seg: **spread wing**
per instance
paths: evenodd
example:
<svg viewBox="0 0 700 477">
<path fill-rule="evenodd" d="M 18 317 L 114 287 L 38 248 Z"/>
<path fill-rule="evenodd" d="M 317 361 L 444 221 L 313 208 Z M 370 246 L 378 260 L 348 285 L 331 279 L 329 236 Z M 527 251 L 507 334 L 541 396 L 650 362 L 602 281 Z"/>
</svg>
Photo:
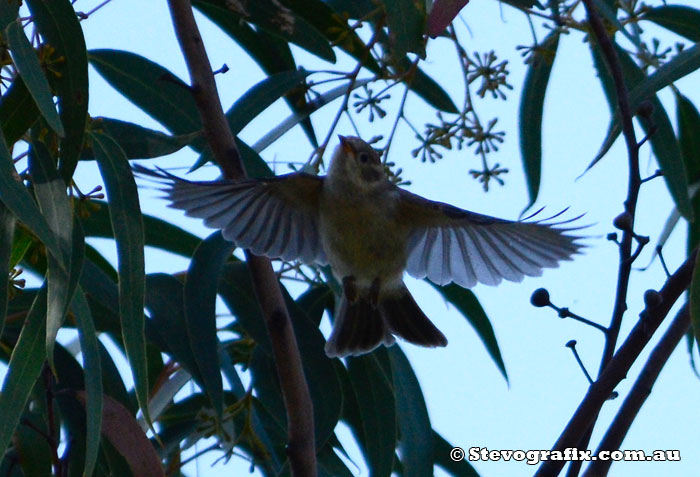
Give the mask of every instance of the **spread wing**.
<svg viewBox="0 0 700 477">
<path fill-rule="evenodd" d="M 153 170 L 135 164 L 133 169 L 138 174 L 152 178 L 165 185 L 162 189 L 171 203 L 170 207 L 185 210 L 187 216 L 204 219 L 205 226 L 221 230 L 224 238 L 243 248 L 250 249 L 254 254 L 287 260 L 300 260 L 306 263 L 327 263 L 319 233 L 318 220 L 318 202 L 323 181 L 321 177 L 300 173 L 295 173 L 264 179 L 252 179 L 234 182 L 226 180 L 209 182 L 199 182 L 187 181 L 160 169 Z"/>
<path fill-rule="evenodd" d="M 525 276 L 540 276 L 543 268 L 555 268 L 561 260 L 568 260 L 584 246 L 576 241 L 584 237 L 565 233 L 582 227 L 566 228 L 560 226 L 571 221 L 555 223 L 542 221 L 532 222 L 513 222 L 471 212 L 442 203 L 428 200 L 401 189 L 399 207 L 399 221 L 409 229 L 407 272 L 418 278 L 427 278 L 440 285 L 454 282 L 468 289 L 478 282 L 489 285 L 496 285 L 503 279 L 518 282 Z"/>
</svg>

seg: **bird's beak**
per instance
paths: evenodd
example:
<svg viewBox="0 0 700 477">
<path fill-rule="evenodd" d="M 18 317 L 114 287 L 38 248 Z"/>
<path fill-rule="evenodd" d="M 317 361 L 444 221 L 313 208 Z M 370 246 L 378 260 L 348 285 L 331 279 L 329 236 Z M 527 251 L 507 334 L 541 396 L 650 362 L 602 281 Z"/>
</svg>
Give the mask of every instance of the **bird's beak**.
<svg viewBox="0 0 700 477">
<path fill-rule="evenodd" d="M 350 153 L 354 152 L 354 150 L 350 142 L 351 141 L 348 141 L 346 137 L 342 135 L 338 135 L 341 145 L 344 151 L 349 154 Z"/>
</svg>

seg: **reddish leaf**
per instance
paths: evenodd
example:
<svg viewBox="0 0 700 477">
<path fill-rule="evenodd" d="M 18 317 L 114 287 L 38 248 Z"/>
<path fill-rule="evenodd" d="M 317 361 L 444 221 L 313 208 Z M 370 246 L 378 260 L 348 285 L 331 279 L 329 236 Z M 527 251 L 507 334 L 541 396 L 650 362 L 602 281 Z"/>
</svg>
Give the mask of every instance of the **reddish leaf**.
<svg viewBox="0 0 700 477">
<path fill-rule="evenodd" d="M 107 438 L 112 445 L 125 459 L 129 465 L 134 477 L 154 477 L 165 476 L 160 459 L 155 449 L 129 410 L 120 403 L 104 394 L 103 399 L 103 412 L 102 435 Z M 76 394 L 77 399 L 85 406 L 86 397 L 85 392 L 79 390 Z"/>
<path fill-rule="evenodd" d="M 457 15 L 460 11 L 470 0 L 436 0 L 429 14 L 427 22 L 427 32 L 431 38 L 434 38 L 441 34 Z"/>
</svg>

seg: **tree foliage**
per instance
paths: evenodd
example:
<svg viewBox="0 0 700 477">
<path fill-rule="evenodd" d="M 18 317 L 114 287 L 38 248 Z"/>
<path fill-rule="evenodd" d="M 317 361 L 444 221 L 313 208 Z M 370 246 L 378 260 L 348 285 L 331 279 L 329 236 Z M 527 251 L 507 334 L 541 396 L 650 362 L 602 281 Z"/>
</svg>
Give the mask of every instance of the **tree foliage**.
<svg viewBox="0 0 700 477">
<path fill-rule="evenodd" d="M 69 0 L 28 0 L 21 11 L 18 0 L 4 0 L 0 13 L 0 268 L 6 271 L 0 278 L 0 357 L 9 365 L 0 396 L 1 475 L 179 475 L 183 452 L 208 436 L 225 456 L 241 455 L 264 475 L 286 475 L 294 465 L 287 449 L 290 410 L 277 375 L 275 345 L 266 327 L 251 273 L 218 232 L 203 240 L 174 225 L 142 213 L 129 161 L 161 158 L 186 147 L 197 154 L 193 170 L 217 159 L 192 83 L 144 56 L 114 49 L 87 50 L 81 22 L 90 22 L 90 15 L 76 10 Z M 434 162 L 451 148 L 471 148 L 481 161 L 470 173 L 487 189 L 507 171 L 491 159 L 504 137 L 495 119 L 483 119 L 478 103 L 485 95 L 506 98 L 508 65 L 493 52 L 468 51 L 448 22 L 466 2 L 395 0 L 311 0 L 253 1 L 193 0 L 191 5 L 240 46 L 264 71 L 266 78 L 236 98 L 222 98 L 227 125 L 234 136 L 280 98 L 291 113 L 251 145 L 235 138 L 245 172 L 255 178 L 274 174 L 261 155 L 268 146 L 299 125 L 314 153 L 303 167 L 316 174 L 323 169 L 326 150 L 341 117 L 385 118 L 388 92 L 401 91 L 401 101 L 385 134 L 374 141 L 383 151 L 388 174 L 397 184 L 405 183 L 401 169 L 387 159 L 399 123 L 415 131 L 414 157 Z M 688 257 L 697 245 L 700 114 L 674 83 L 700 68 L 698 24 L 700 10 L 685 6 L 604 0 L 582 2 L 504 1 L 550 29 L 546 37 L 522 49 L 529 69 L 521 89 L 519 139 L 531 206 L 536 201 L 541 184 L 543 104 L 560 44 L 576 36 L 585 38 L 611 111 L 608 134 L 590 167 L 595 167 L 622 133 L 629 143 L 631 183 L 640 186 L 638 148 L 648 141 L 678 212 L 670 229 L 683 218 L 689 225 Z M 323 354 L 324 338 L 318 327 L 324 313 L 333 316 L 336 286 L 327 270 L 275 263 L 283 300 L 289 313 L 313 407 L 315 456 L 319 475 L 354 475 L 336 431 L 340 421 L 349 427 L 373 475 L 431 475 L 436 465 L 452 475 L 477 475 L 468 462 L 450 460 L 450 445 L 432 428 L 420 386 L 408 359 L 397 346 L 346 360 L 330 359 Z M 108 117 L 90 117 L 88 65 L 92 66 L 113 88 L 160 124 L 168 133 Z M 509 379 L 492 326 L 474 293 L 456 286 L 434 286 L 436 292 L 455 307 L 475 329 L 504 378 Z M 454 98 L 423 69 L 428 41 L 453 45 L 464 85 L 462 98 Z M 633 232 L 636 196 L 632 191 L 620 222 L 620 283 L 627 283 L 632 263 L 648 240 Z M 144 273 L 144 246 L 155 247 L 191 260 L 188 269 L 176 274 Z M 97 161 L 101 185 L 84 194 L 72 178 L 81 161 Z M 692 322 L 691 342 L 700 335 L 700 278 L 693 277 L 689 305 L 681 315 Z M 436 112 L 437 123 L 420 123 L 403 111 L 408 94 L 420 98 Z M 614 310 L 599 377 L 615 363 L 621 314 Z M 664 51 L 643 30 L 652 23 L 687 41 Z M 118 253 L 116 266 L 84 241 L 92 236 L 112 240 Z M 309 118 L 331 103 L 338 110 L 333 122 L 319 129 Z M 676 97 L 676 128 L 656 92 L 669 87 Z M 660 306 L 650 293 L 647 312 L 662 320 L 672 303 Z M 77 330 L 79 348 L 56 340 L 61 329 Z M 355 66 L 348 71 L 329 71 L 339 55 L 349 55 Z M 222 326 L 214 306 L 219 296 L 233 317 Z M 596 417 L 591 416 L 571 439 L 580 447 Z M 125 356 L 135 384 L 127 387 L 117 369 Z M 298 297 L 291 296 L 284 285 L 301 279 L 307 288 Z M 298 64 L 292 45 L 314 56 L 310 64 Z M 181 400 L 174 397 L 192 379 L 199 389 Z M 23 270 L 40 279 L 42 286 L 24 288 Z M 691 274 L 686 268 L 672 286 L 688 288 Z M 629 127 L 634 116 L 646 136 L 638 141 Z M 110 352 L 98 337 L 115 343 L 118 351 Z M 661 291 L 666 300 L 681 296 L 673 290 Z M 606 28 L 605 38 L 594 28 L 596 20 Z M 245 387 L 240 373 L 249 373 L 251 383 Z M 630 369 L 626 361 L 610 372 Z M 615 303 L 625 304 L 625 290 Z"/>
</svg>

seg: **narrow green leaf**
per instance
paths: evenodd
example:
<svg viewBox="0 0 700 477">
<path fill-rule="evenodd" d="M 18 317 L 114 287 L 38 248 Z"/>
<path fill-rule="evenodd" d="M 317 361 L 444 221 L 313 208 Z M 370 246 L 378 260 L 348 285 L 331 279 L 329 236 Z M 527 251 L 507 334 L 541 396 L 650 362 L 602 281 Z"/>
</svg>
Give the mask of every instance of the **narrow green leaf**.
<svg viewBox="0 0 700 477">
<path fill-rule="evenodd" d="M 49 126 L 60 136 L 64 136 L 65 132 L 59 116 L 53 101 L 53 96 L 48 82 L 44 74 L 34 49 L 27 38 L 20 23 L 14 21 L 4 31 L 13 61 L 17 69 L 34 100 L 39 110 Z"/>
<path fill-rule="evenodd" d="M 0 128 L 4 136 L 6 143 L 11 145 L 18 141 L 21 137 L 36 121 L 40 115 L 39 111 L 21 76 L 17 76 L 0 100 Z"/>
<path fill-rule="evenodd" d="M 184 294 L 187 329 L 191 349 L 204 384 L 204 390 L 211 402 L 218 419 L 223 419 L 223 385 L 221 377 L 218 352 L 219 342 L 217 336 L 215 305 L 219 278 L 225 261 L 232 253 L 235 247 L 232 243 L 225 240 L 218 230 L 202 241 L 193 256 L 186 276 Z"/>
<path fill-rule="evenodd" d="M 21 423 L 17 426 L 14 438 L 14 450 L 16 451 L 20 466 L 24 476 L 48 476 L 52 475 L 52 462 L 51 460 L 52 450 L 45 436 L 48 431 L 44 417 L 27 409 L 21 419 Z M 0 473 L 0 475 L 7 477 L 7 474 Z M 40 432 L 44 432 L 43 436 Z"/>
<path fill-rule="evenodd" d="M 421 69 L 417 67 L 415 71 L 406 81 L 411 90 L 430 105 L 442 111 L 455 114 L 459 112 L 456 106 L 450 97 L 441 86 Z"/>
<path fill-rule="evenodd" d="M 504 3 L 512 6 L 519 9 L 529 9 L 536 6 L 543 10 L 544 8 L 542 4 L 537 0 L 496 0 L 500 3 Z"/>
<path fill-rule="evenodd" d="M 336 61 L 335 53 L 323 35 L 303 18 L 295 14 L 281 3 L 273 0 L 260 0 L 246 3 L 243 11 L 237 9 L 235 5 L 225 0 L 193 0 L 193 5 L 199 8 L 203 5 L 209 4 L 223 11 L 236 20 L 249 22 L 271 33 L 297 45 L 324 60 L 332 63 Z"/>
<path fill-rule="evenodd" d="M 45 335 L 45 319 L 47 290 L 45 285 L 36 297 L 28 314 L 16 345 L 12 353 L 0 395 L 0 414 L 2 418 L 2 426 L 0 426 L 0 455 L 4 454 L 24 409 L 35 382 L 40 374 L 46 358 Z"/>
<path fill-rule="evenodd" d="M 299 307 L 303 309 L 308 317 L 315 326 L 318 327 L 322 318 L 324 311 L 328 310 L 331 311 L 334 309 L 334 297 L 333 293 L 327 285 L 313 286 L 298 297 L 296 301 Z"/>
<path fill-rule="evenodd" d="M 189 92 L 189 86 L 166 69 L 144 57 L 126 51 L 102 49 L 89 51 L 89 61 L 105 80 L 144 112 L 163 125 L 174 134 L 186 134 L 201 130 L 201 123 L 194 99 Z M 194 145 L 195 150 L 201 150 Z"/>
<path fill-rule="evenodd" d="M 327 442 L 333 433 L 341 414 L 342 402 L 342 392 L 339 378 L 332 360 L 327 357 L 324 350 L 325 340 L 316 323 L 312 322 L 304 309 L 292 299 L 285 287 L 280 284 L 287 308 L 289 312 L 302 361 L 304 372 L 308 385 L 313 404 L 316 445 L 317 448 L 322 448 Z"/>
<path fill-rule="evenodd" d="M 627 31 L 617 17 L 617 8 L 614 3 L 611 3 L 606 0 L 594 0 L 594 2 L 599 14 L 617 30 L 624 35 L 632 44 L 640 50 L 642 49 L 642 45 L 638 37 Z"/>
<path fill-rule="evenodd" d="M 173 276 L 159 273 L 146 275 L 146 306 L 150 313 L 150 323 L 154 333 L 158 334 L 165 349 L 163 351 L 167 352 L 191 374 L 202 389 L 206 389 L 188 338 L 187 324 L 185 319 L 184 298 L 184 284 Z"/>
<path fill-rule="evenodd" d="M 365 453 L 370 469 L 370 475 L 378 477 L 388 477 L 392 474 L 397 437 L 397 424 L 395 391 L 392 386 L 391 366 L 389 360 L 387 349 L 382 347 L 369 354 L 348 358 L 348 370 L 357 399 L 362 423 L 362 430 L 366 444 Z"/>
<path fill-rule="evenodd" d="M 303 70 L 282 72 L 269 76 L 255 85 L 236 101 L 230 109 L 225 113 L 230 129 L 235 136 L 257 116 L 292 89 L 300 85 L 309 73 Z M 191 170 L 195 170 L 213 159 L 210 147 L 206 149 Z M 269 169 L 265 162 L 258 157 L 264 168 Z"/>
<path fill-rule="evenodd" d="M 438 432 L 433 431 L 435 464 L 443 469 L 451 475 L 457 477 L 479 477 L 479 475 L 469 462 L 467 457 L 459 461 L 450 458 L 451 452 L 455 447 L 444 439 Z"/>
<path fill-rule="evenodd" d="M 404 477 L 417 477 L 433 475 L 433 447 L 432 428 L 423 394 L 417 378 L 406 356 L 398 346 L 393 346 L 388 349 L 392 372 L 393 382 L 396 399 L 396 405 L 400 438 L 399 444 L 401 452 Z"/>
<path fill-rule="evenodd" d="M 529 202 L 525 210 L 529 208 L 536 202 L 539 191 L 541 176 L 542 146 L 542 125 L 545 96 L 559 42 L 559 32 L 555 30 L 546 37 L 541 46 L 533 51 L 523 88 L 519 112 L 519 126 L 520 147 L 525 175 L 528 189 Z"/>
<path fill-rule="evenodd" d="M 371 55 L 366 55 L 367 49 L 366 45 L 344 17 L 338 14 L 324 0 L 285 0 L 285 5 L 304 18 L 326 37 L 330 44 L 336 45 L 355 59 L 363 62 L 363 66 L 375 73 L 380 73 L 380 67 Z M 361 3 L 356 1 L 351 3 Z"/>
<path fill-rule="evenodd" d="M 444 286 L 440 286 L 428 281 L 443 297 L 446 301 L 454 306 L 467 320 L 472 325 L 485 346 L 487 351 L 508 383 L 508 377 L 505 367 L 493 328 L 485 312 L 481 306 L 476 296 L 471 290 L 465 289 L 455 284 L 451 284 Z"/>
<path fill-rule="evenodd" d="M 689 291 L 689 310 L 691 322 L 691 327 L 696 343 L 700 350 L 700 254 L 697 254 Z"/>
<path fill-rule="evenodd" d="M 4 31 L 7 26 L 12 22 L 16 21 L 18 14 L 20 4 L 20 0 L 6 0 L 4 3 L 4 8 L 0 10 L 0 31 Z"/>
<path fill-rule="evenodd" d="M 678 137 L 680 147 L 688 181 L 692 184 L 700 181 L 700 114 L 697 109 L 691 101 L 679 92 L 675 91 L 677 115 Z"/>
<path fill-rule="evenodd" d="M 195 7 L 206 16 L 245 50 L 268 76 L 279 72 L 296 70 L 297 67 L 288 42 L 261 29 L 254 29 L 248 22 L 241 22 L 239 18 L 233 16 L 227 11 L 209 3 L 198 3 Z M 303 89 L 289 91 L 285 97 L 287 104 L 292 111 L 296 113 L 302 112 L 308 105 Z M 307 118 L 301 125 L 310 142 L 315 148 L 318 144 L 311 121 Z"/>
<path fill-rule="evenodd" d="M 16 178 L 17 174 L 14 167 L 12 158 L 2 136 L 0 139 L 0 201 L 25 225 L 42 241 L 54 258 L 61 259 L 62 253 L 57 239 L 32 197 L 22 183 Z"/>
<path fill-rule="evenodd" d="M 694 42 L 700 42 L 700 14 L 700 10 L 688 6 L 680 5 L 662 5 L 651 9 L 644 12 L 641 19 L 650 21 L 667 29 Z"/>
<path fill-rule="evenodd" d="M 346 94 L 348 88 L 355 89 L 371 82 L 371 79 L 363 79 L 352 83 L 339 86 L 317 97 L 307 110 L 302 113 L 295 113 L 288 117 L 277 126 L 273 128 L 262 138 L 255 143 L 252 147 L 256 152 L 260 153 L 285 133 L 305 119 L 309 117 L 311 114 L 332 101 Z"/>
<path fill-rule="evenodd" d="M 13 250 L 13 245 L 15 225 L 15 219 L 11 212 L 0 202 L 0 338 L 3 333 L 8 304 L 9 280 L 9 274 L 11 266 L 11 257 Z"/>
<path fill-rule="evenodd" d="M 617 55 L 620 60 L 626 85 L 629 91 L 630 109 L 635 112 L 643 100 L 648 98 L 652 103 L 653 111 L 649 120 L 639 120 L 646 135 L 653 131 L 649 138 L 654 154 L 664 175 L 664 179 L 679 212 L 685 217 L 692 221 L 692 210 L 688 196 L 688 184 L 678 143 L 670 121 L 663 105 L 654 93 L 678 78 L 681 71 L 689 72 L 689 65 L 696 64 L 700 68 L 700 48 L 696 46 L 682 52 L 651 75 L 647 77 L 623 48 L 616 47 Z M 604 142 L 600 150 L 587 169 L 591 168 L 605 155 L 620 133 L 621 129 L 616 97 L 613 88 L 612 79 L 605 65 L 597 45 L 593 45 L 591 49 L 593 54 L 594 62 L 609 103 L 614 113 Z"/>
<path fill-rule="evenodd" d="M 76 167 L 84 141 L 88 112 L 89 93 L 88 80 L 88 67 L 86 45 L 79 19 L 70 0 L 27 0 L 34 23 L 44 39 L 54 50 L 54 57 L 62 60 L 53 62 L 52 70 L 55 71 L 51 81 L 57 94 L 60 117 L 65 130 L 65 136 L 61 141 L 61 150 L 59 169 L 64 180 L 68 185 Z"/>
<path fill-rule="evenodd" d="M 641 102 L 651 97 L 655 107 L 657 102 L 653 98 L 654 93 L 694 71 L 700 67 L 700 45 L 696 45 L 684 50 L 647 77 L 635 78 L 625 78 L 628 87 L 630 108 L 633 112 L 637 110 Z M 591 46 L 595 65 L 611 109 L 614 113 L 605 138 L 599 151 L 587 169 L 592 167 L 606 154 L 621 132 L 621 127 L 618 109 L 611 77 L 596 45 Z M 627 73 L 635 68 L 627 68 L 629 64 L 637 66 L 625 51 L 617 47 L 617 52 Z M 655 108 L 656 113 L 660 108 Z"/>
<path fill-rule="evenodd" d="M 355 475 L 338 456 L 331 445 L 327 444 L 317 453 L 317 461 L 319 469 L 319 477 L 352 477 Z"/>
<path fill-rule="evenodd" d="M 161 132 L 140 126 L 136 124 L 116 119 L 101 117 L 95 117 L 90 125 L 91 130 L 97 132 L 103 132 L 113 138 L 119 145 L 128 159 L 147 159 L 161 157 L 178 151 L 200 137 L 201 133 L 197 132 L 172 136 Z M 91 160 L 95 158 L 93 150 L 88 147 L 81 152 L 81 160 Z"/>
<path fill-rule="evenodd" d="M 236 321 L 255 342 L 261 348 L 268 354 L 273 354 L 262 314 L 253 289 L 249 272 L 246 264 L 242 262 L 225 263 L 224 268 L 219 280 L 219 293 L 226 306 L 236 318 Z"/>
<path fill-rule="evenodd" d="M 146 355 L 144 306 L 145 281 L 144 262 L 144 231 L 137 190 L 127 159 L 115 141 L 108 136 L 92 132 L 89 136 L 105 186 L 110 206 L 109 210 L 117 248 L 119 281 L 119 309 L 123 341 L 134 378 L 137 399 L 146 419 L 150 423 L 148 412 L 148 381 Z"/>
<path fill-rule="evenodd" d="M 54 360 L 54 346 L 57 334 L 62 325 L 74 292 L 81 269 L 84 239 L 81 232 L 74 236 L 72 207 L 66 192 L 66 186 L 55 166 L 55 162 L 46 146 L 38 137 L 39 131 L 33 131 L 32 143 L 29 153 L 29 168 L 33 177 L 34 190 L 40 210 L 46 218 L 48 225 L 54 232 L 59 242 L 61 257 L 57 259 L 49 255 L 48 260 L 48 290 L 46 335 L 47 357 L 51 368 L 55 371 Z M 74 249 L 78 256 L 73 258 Z"/>
<path fill-rule="evenodd" d="M 377 5 L 371 0 L 356 0 L 352 1 L 342 0 L 323 0 L 341 16 L 346 16 L 352 19 L 358 19 L 367 17 L 373 10 L 377 9 Z"/>
<path fill-rule="evenodd" d="M 408 52 L 417 53 L 421 56 L 425 55 L 422 37 L 425 26 L 425 3 L 412 0 L 381 0 L 386 13 L 387 22 L 389 29 L 389 38 L 392 49 L 391 53 L 394 58 L 403 58 Z"/>
<path fill-rule="evenodd" d="M 202 239 L 170 223 L 152 216 L 144 215 L 143 220 L 145 232 L 145 245 L 161 249 L 187 258 L 191 257 Z M 109 238 L 114 238 L 110 216 L 108 203 L 101 201 L 90 201 L 91 207 L 90 217 L 82 218 L 82 225 L 86 236 Z"/>
<path fill-rule="evenodd" d="M 77 289 L 72 301 L 71 308 L 76 318 L 82 355 L 85 378 L 85 389 L 86 399 L 85 403 L 86 419 L 86 451 L 84 475 L 88 476 L 92 475 L 97 460 L 99 447 L 102 421 L 103 394 L 99 344 L 96 331 L 87 301 L 81 289 Z"/>
</svg>

